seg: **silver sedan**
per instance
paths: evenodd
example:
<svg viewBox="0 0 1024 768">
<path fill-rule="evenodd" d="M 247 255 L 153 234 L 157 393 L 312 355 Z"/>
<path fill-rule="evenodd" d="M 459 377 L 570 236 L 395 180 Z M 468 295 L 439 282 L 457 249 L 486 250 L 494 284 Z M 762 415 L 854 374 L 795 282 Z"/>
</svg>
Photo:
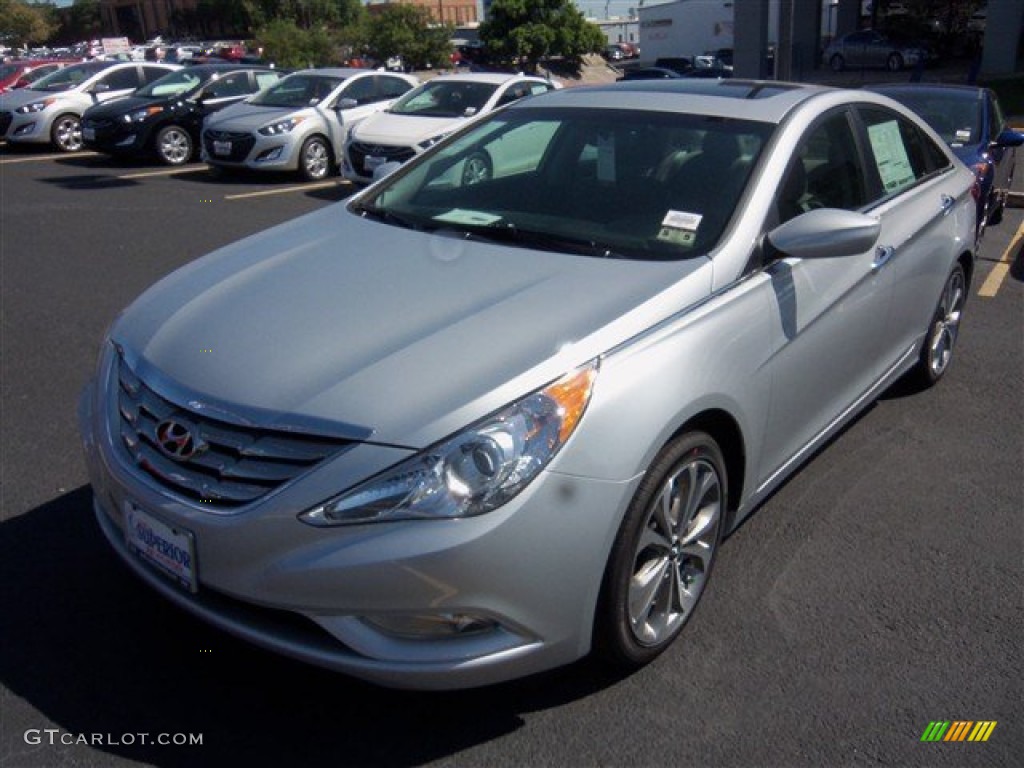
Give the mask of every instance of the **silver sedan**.
<svg viewBox="0 0 1024 768">
<path fill-rule="evenodd" d="M 636 667 L 663 652 L 688 623 L 708 582 L 722 540 L 778 485 L 900 376 L 932 385 L 949 370 L 974 261 L 973 176 L 926 125 L 898 103 L 870 92 L 731 80 L 628 83 L 553 91 L 472 123 L 357 196 L 211 254 L 162 280 L 123 311 L 103 342 L 97 376 L 81 396 L 80 417 L 98 522 L 113 548 L 143 580 L 174 602 L 229 632 L 290 656 L 393 687 L 448 688 L 484 685 L 568 663 L 595 649 L 613 663 Z M 462 169 L 485 154 L 494 174 L 470 184 Z"/>
</svg>

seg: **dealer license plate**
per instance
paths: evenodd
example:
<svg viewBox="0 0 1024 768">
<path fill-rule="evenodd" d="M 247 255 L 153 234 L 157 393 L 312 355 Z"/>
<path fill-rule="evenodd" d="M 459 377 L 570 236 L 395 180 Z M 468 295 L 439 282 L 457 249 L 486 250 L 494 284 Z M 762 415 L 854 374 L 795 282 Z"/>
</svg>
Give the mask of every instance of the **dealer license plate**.
<svg viewBox="0 0 1024 768">
<path fill-rule="evenodd" d="M 215 155 L 222 156 L 230 155 L 232 150 L 232 143 L 229 141 L 213 141 L 213 150 Z"/>
<path fill-rule="evenodd" d="M 125 536 L 128 547 L 151 565 L 191 592 L 197 592 L 198 587 L 196 565 L 194 533 L 179 527 L 168 525 L 146 512 L 130 501 L 125 501 L 124 506 Z"/>
</svg>

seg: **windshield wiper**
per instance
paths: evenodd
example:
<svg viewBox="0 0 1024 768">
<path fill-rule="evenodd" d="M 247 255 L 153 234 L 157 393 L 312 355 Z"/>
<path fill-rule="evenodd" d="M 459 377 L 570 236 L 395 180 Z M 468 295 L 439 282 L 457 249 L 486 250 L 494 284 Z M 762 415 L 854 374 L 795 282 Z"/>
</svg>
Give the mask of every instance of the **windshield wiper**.
<svg viewBox="0 0 1024 768">
<path fill-rule="evenodd" d="M 387 209 L 359 202 L 352 204 L 350 209 L 354 212 L 359 214 L 365 218 L 371 218 L 381 222 L 395 224 L 402 227 L 414 230 L 421 230 L 422 228 L 419 224 L 411 219 L 394 213 Z"/>
<path fill-rule="evenodd" d="M 461 224 L 454 228 L 464 231 L 470 236 L 495 242 L 508 243 L 550 251 L 557 251 L 602 258 L 629 258 L 628 255 L 616 250 L 613 246 L 588 238 L 576 237 L 520 228 L 511 222 L 497 222 L 491 225 L 479 226 Z"/>
</svg>

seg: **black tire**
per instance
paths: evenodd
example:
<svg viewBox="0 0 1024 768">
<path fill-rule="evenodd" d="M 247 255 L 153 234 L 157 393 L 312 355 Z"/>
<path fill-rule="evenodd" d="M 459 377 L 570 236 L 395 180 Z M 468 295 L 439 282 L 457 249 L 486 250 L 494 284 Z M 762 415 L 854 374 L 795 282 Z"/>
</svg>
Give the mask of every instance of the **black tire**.
<svg viewBox="0 0 1024 768">
<path fill-rule="evenodd" d="M 466 159 L 463 166 L 462 177 L 462 185 L 466 186 L 479 183 L 490 180 L 493 174 L 493 165 L 490 155 L 484 151 L 477 151 L 470 154 Z"/>
<path fill-rule="evenodd" d="M 174 166 L 183 165 L 191 160 L 195 151 L 194 143 L 191 136 L 187 130 L 179 125 L 172 124 L 163 127 L 158 132 L 154 140 L 154 150 L 159 160 L 166 165 Z"/>
<path fill-rule="evenodd" d="M 50 132 L 51 142 L 57 150 L 64 152 L 74 152 L 82 149 L 83 143 L 79 115 L 68 113 L 59 116 L 53 121 Z"/>
<path fill-rule="evenodd" d="M 650 662 L 674 641 L 692 614 L 706 586 L 722 535 L 727 505 L 727 477 L 724 459 L 716 442 L 706 433 L 693 431 L 674 439 L 658 454 L 638 488 L 622 522 L 606 567 L 595 623 L 594 646 L 600 655 L 619 666 L 636 667 Z"/>
<path fill-rule="evenodd" d="M 300 176 L 306 181 L 319 181 L 324 179 L 332 172 L 333 164 L 331 148 L 327 140 L 320 136 L 312 136 L 303 143 L 299 154 L 298 169 Z"/>
<path fill-rule="evenodd" d="M 904 61 L 901 55 L 897 53 L 891 53 L 885 64 L 889 72 L 897 72 L 903 69 Z"/>
<path fill-rule="evenodd" d="M 842 72 L 845 68 L 845 61 L 842 55 L 837 53 L 832 56 L 829 63 L 831 68 L 834 72 Z"/>
<path fill-rule="evenodd" d="M 961 315 L 967 296 L 966 276 L 962 265 L 958 262 L 953 268 L 944 286 L 926 333 L 916 370 L 918 382 L 925 387 L 933 386 L 943 377 L 951 364 L 959 331 Z"/>
</svg>

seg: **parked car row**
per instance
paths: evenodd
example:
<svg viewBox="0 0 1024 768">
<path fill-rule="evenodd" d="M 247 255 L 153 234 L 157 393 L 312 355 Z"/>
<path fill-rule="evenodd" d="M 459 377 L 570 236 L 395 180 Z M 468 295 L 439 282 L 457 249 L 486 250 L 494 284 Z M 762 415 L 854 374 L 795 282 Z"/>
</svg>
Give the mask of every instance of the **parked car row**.
<svg viewBox="0 0 1024 768">
<path fill-rule="evenodd" d="M 342 168 L 345 178 L 360 183 L 372 182 L 376 166 L 406 160 L 441 139 L 462 122 L 528 96 L 556 88 L 550 80 L 522 75 L 474 74 L 440 76 L 418 87 L 418 78 L 407 74 L 357 68 L 317 68 L 287 74 L 269 67 L 239 63 L 216 63 L 188 66 L 143 62 L 93 62 L 72 65 L 37 81 L 32 87 L 0 97 L 0 136 L 12 143 L 49 143 L 62 152 L 85 148 L 111 155 L 149 155 L 172 167 L 199 157 L 213 168 L 225 171 L 235 169 L 295 171 L 308 180 L 320 180 Z M 482 164 L 475 172 L 489 173 Z M 374 117 L 363 130 L 362 122 Z"/>
</svg>

